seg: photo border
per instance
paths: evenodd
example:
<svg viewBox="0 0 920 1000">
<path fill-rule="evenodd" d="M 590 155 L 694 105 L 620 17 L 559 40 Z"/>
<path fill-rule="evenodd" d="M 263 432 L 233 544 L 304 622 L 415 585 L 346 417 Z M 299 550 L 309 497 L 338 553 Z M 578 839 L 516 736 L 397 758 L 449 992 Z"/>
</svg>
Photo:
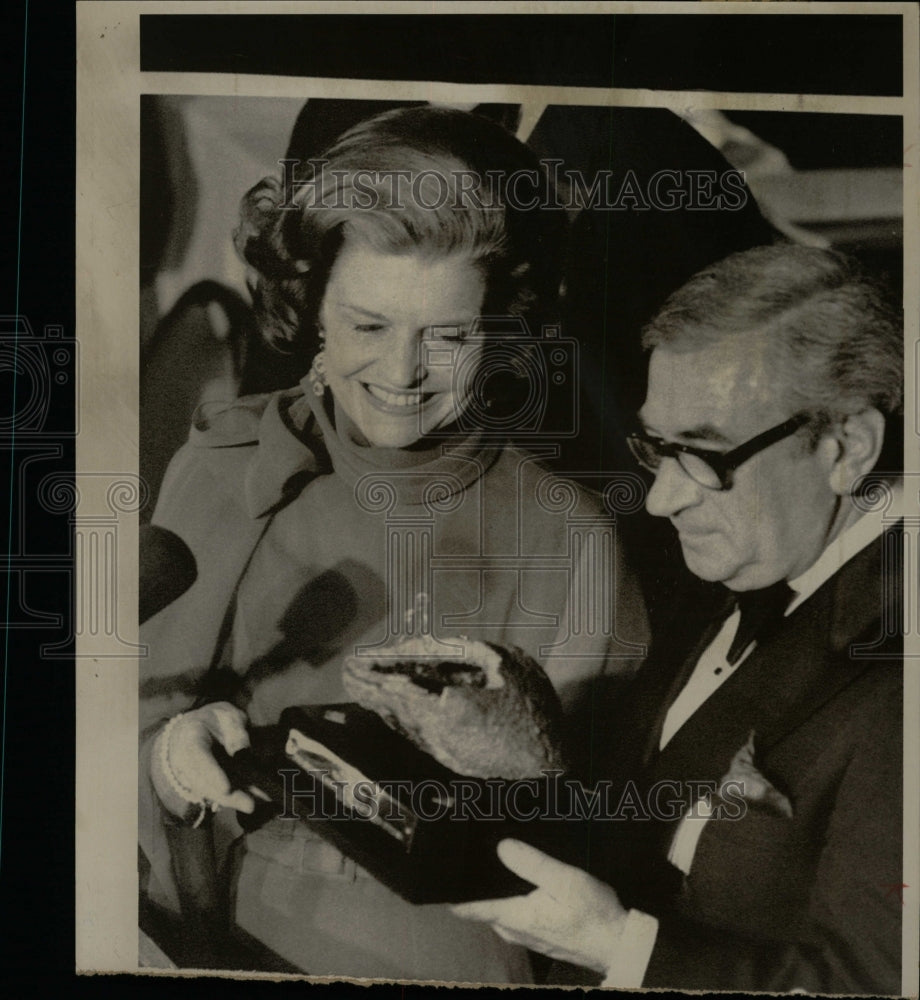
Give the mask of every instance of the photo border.
<svg viewBox="0 0 920 1000">
<path fill-rule="evenodd" d="M 146 12 L 201 13 L 342 12 L 342 4 L 214 3 L 114 3 L 86 0 L 77 4 L 77 296 L 76 335 L 81 351 L 76 477 L 137 477 L 138 460 L 138 351 L 139 99 L 141 94 L 233 94 L 237 95 L 401 99 L 516 102 L 523 97 L 545 103 L 760 110 L 902 115 L 905 129 L 904 208 L 905 373 L 905 413 L 912 416 L 905 457 L 907 477 L 920 475 L 920 404 L 917 332 L 920 328 L 920 135 L 918 56 L 918 10 L 913 4 L 848 4 L 772 3 L 757 15 L 817 13 L 832 16 L 875 12 L 898 13 L 903 17 L 904 97 L 776 96 L 761 94 L 457 84 L 175 73 L 142 73 L 139 69 L 139 17 Z M 139 971 L 137 963 L 137 658 L 101 656 L 78 637 L 76 668 L 77 717 L 76 964 L 78 971 Z M 917 930 L 920 923 L 920 784 L 918 780 L 920 675 L 916 668 L 920 644 L 915 621 L 905 640 L 904 937 L 902 992 L 917 995 Z M 128 508 L 118 514 L 117 635 L 127 645 L 137 644 L 137 514 Z M 502 13 L 564 10 L 611 13 L 752 13 L 749 3 L 662 4 L 502 4 Z M 496 7 L 480 3 L 429 4 L 348 3 L 348 13 L 446 12 L 460 9 L 488 16 Z M 920 518 L 907 517 L 915 552 Z M 268 974 L 232 974 L 232 978 L 287 978 Z M 77 608 L 87 598 L 77 580 Z M 906 579 L 907 595 L 915 591 L 916 579 Z"/>
</svg>

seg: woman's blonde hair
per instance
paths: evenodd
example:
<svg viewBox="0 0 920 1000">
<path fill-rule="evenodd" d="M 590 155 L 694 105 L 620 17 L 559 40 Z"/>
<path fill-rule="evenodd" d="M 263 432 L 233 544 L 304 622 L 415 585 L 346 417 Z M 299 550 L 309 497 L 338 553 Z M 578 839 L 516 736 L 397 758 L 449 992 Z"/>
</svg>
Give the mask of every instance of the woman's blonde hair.
<svg viewBox="0 0 920 1000">
<path fill-rule="evenodd" d="M 316 319 L 328 275 L 345 238 L 360 238 L 380 252 L 465 256 L 481 269 L 487 285 L 483 315 L 526 318 L 532 332 L 553 315 L 559 290 L 566 215 L 555 203 L 549 178 L 535 155 L 512 135 L 486 118 L 452 109 L 421 106 L 386 112 L 362 122 L 345 132 L 319 159 L 311 159 L 295 182 L 291 173 L 296 161 L 287 160 L 282 176 L 264 178 L 243 197 L 240 223 L 233 237 L 238 251 L 250 268 L 250 289 L 263 336 L 280 349 L 299 347 L 310 353 L 316 346 Z"/>
</svg>

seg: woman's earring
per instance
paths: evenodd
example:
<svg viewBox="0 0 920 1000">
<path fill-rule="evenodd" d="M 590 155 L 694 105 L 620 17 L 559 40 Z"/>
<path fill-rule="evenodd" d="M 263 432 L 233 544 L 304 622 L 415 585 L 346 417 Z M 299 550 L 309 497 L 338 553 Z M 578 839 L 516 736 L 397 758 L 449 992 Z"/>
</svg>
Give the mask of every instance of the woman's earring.
<svg viewBox="0 0 920 1000">
<path fill-rule="evenodd" d="M 308 377 L 315 395 L 322 396 L 328 383 L 327 381 L 324 350 L 321 349 L 314 357 L 310 371 L 308 373 Z"/>
</svg>

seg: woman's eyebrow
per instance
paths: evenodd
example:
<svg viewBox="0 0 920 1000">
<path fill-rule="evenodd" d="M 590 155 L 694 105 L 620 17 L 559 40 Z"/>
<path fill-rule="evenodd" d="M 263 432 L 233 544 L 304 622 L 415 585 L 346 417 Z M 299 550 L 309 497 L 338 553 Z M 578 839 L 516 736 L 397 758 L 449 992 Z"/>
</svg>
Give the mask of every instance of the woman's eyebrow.
<svg viewBox="0 0 920 1000">
<path fill-rule="evenodd" d="M 388 317 L 364 308 L 355 304 L 343 301 L 338 301 L 336 305 L 351 312 L 358 313 L 366 317 L 378 320 L 388 321 Z"/>
<path fill-rule="evenodd" d="M 462 332 L 468 332 L 472 325 L 471 321 L 442 322 L 440 321 L 426 325 L 423 329 L 434 333 L 452 334 L 456 335 Z"/>
</svg>

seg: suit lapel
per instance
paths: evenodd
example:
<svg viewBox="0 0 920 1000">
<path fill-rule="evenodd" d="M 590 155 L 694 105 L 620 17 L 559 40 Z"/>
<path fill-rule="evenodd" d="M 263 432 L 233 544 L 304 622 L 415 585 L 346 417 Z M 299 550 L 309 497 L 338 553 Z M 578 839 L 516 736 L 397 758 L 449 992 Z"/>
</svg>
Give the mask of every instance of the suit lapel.
<svg viewBox="0 0 920 1000">
<path fill-rule="evenodd" d="M 881 602 L 872 595 L 886 591 L 882 583 L 882 549 L 889 539 L 885 536 L 859 553 L 796 610 L 742 662 L 736 673 L 711 695 L 687 721 L 660 753 L 655 753 L 664 714 L 692 668 L 705 644 L 696 649 L 688 672 L 685 662 L 659 714 L 659 723 L 647 749 L 651 777 L 720 781 L 728 769 L 732 757 L 745 741 L 751 729 L 755 730 L 755 746 L 759 754 L 774 746 L 876 661 L 849 655 L 850 644 L 861 639 L 871 641 L 878 634 Z"/>
<path fill-rule="evenodd" d="M 718 631 L 733 601 L 722 588 L 694 591 L 677 604 L 668 622 L 657 633 L 667 641 L 653 644 L 650 655 L 629 687 L 625 712 L 621 706 L 616 711 L 619 725 L 612 741 L 605 737 L 605 746 L 597 748 L 600 756 L 607 762 L 605 770 L 615 774 L 631 775 L 647 766 L 649 759 L 656 751 L 667 709 L 691 672 L 702 651 Z M 701 621 L 706 623 L 700 634 Z"/>
<path fill-rule="evenodd" d="M 669 708 L 691 675 L 701 655 L 718 633 L 731 609 L 732 601 L 728 598 L 724 609 L 710 621 L 702 634 L 682 659 L 678 657 L 669 662 L 664 658 L 642 689 L 639 707 L 640 716 L 646 723 L 643 730 L 647 735 L 643 747 L 642 762 L 645 767 L 657 755 L 663 727 Z"/>
</svg>

